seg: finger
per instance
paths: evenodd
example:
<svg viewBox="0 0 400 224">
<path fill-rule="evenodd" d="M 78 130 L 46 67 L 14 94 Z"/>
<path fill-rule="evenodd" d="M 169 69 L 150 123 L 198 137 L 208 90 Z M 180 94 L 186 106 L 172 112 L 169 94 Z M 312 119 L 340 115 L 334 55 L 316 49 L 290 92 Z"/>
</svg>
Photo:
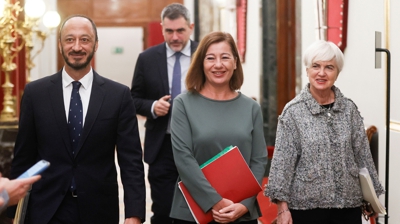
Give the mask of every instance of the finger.
<svg viewBox="0 0 400 224">
<path fill-rule="evenodd" d="M 166 108 L 164 107 L 159 109 L 161 113 L 165 114 L 168 113 L 169 109 L 170 108 Z"/>
<path fill-rule="evenodd" d="M 164 101 L 169 101 L 171 97 L 170 95 L 166 95 L 162 97 L 161 100 Z"/>
<path fill-rule="evenodd" d="M 158 115 L 156 116 L 164 115 L 169 112 L 168 111 L 170 106 L 171 105 L 167 102 L 161 101 L 156 101 L 158 102 L 155 107 L 154 109 L 156 114 Z"/>
<path fill-rule="evenodd" d="M 221 219 L 218 219 L 218 223 L 229 223 L 232 221 L 229 219 L 223 218 L 219 218 Z"/>
<path fill-rule="evenodd" d="M 230 206 L 225 207 L 219 210 L 220 213 L 229 213 L 233 211 L 234 211 L 234 207 L 230 205 Z"/>
<path fill-rule="evenodd" d="M 30 179 L 35 182 L 35 181 L 39 181 L 37 180 L 41 179 L 41 175 L 36 175 L 29 178 Z"/>
<path fill-rule="evenodd" d="M 159 109 L 169 109 L 170 103 L 166 101 L 157 101 L 156 108 Z"/>
<path fill-rule="evenodd" d="M 21 179 L 25 181 L 23 182 L 26 184 L 32 184 L 40 179 L 41 179 L 41 175 L 37 175 L 27 178 Z"/>
<path fill-rule="evenodd" d="M 167 101 L 160 101 L 160 102 L 159 106 L 164 109 L 168 110 L 170 106 L 170 103 Z"/>
<path fill-rule="evenodd" d="M 213 209 L 212 208 L 212 213 L 215 214 L 219 214 L 219 212 L 217 210 Z"/>
</svg>

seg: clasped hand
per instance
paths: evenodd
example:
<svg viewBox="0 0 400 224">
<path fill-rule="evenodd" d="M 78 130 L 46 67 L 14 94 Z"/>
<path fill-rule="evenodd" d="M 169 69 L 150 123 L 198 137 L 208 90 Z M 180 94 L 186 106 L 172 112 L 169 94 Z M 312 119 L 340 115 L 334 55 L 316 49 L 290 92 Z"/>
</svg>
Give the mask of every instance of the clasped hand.
<svg viewBox="0 0 400 224">
<path fill-rule="evenodd" d="M 278 210 L 277 218 L 274 220 L 276 224 L 293 224 L 293 222 L 290 210 L 289 210 L 287 202 L 283 201 L 279 201 L 277 202 Z"/>
<path fill-rule="evenodd" d="M 214 220 L 219 223 L 230 223 L 234 221 L 244 215 L 248 210 L 245 206 L 239 203 L 233 203 L 231 200 L 223 198 L 223 199 L 213 206 L 212 211 Z"/>
<path fill-rule="evenodd" d="M 154 113 L 159 117 L 167 115 L 170 107 L 170 101 L 171 97 L 170 95 L 166 95 L 162 97 L 155 103 L 154 108 Z"/>
<path fill-rule="evenodd" d="M 285 212 L 279 215 L 276 220 L 276 224 L 293 224 L 293 223 L 290 211 L 286 211 L 288 212 Z"/>
</svg>

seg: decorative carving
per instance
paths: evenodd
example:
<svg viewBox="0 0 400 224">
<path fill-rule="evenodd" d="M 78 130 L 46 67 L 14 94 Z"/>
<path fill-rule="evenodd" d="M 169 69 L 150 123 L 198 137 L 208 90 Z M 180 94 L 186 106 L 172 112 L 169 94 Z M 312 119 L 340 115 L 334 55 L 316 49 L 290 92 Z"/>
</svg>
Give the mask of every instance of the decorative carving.
<svg viewBox="0 0 400 224">
<path fill-rule="evenodd" d="M 343 52 L 346 47 L 347 43 L 347 26 L 348 4 L 348 0 L 329 0 L 327 7 L 328 11 L 327 18 L 327 27 L 328 25 L 327 34 L 327 40 L 332 42 L 336 44 Z"/>
<path fill-rule="evenodd" d="M 347 28 L 348 6 L 348 0 L 329 0 L 331 1 L 323 0 L 317 0 L 317 21 L 318 39 L 331 41 L 331 42 L 335 43 L 343 52 L 347 44 Z"/>
<path fill-rule="evenodd" d="M 246 33 L 247 13 L 247 0 L 237 0 L 236 10 L 237 14 L 237 45 L 238 49 L 241 59 L 242 63 L 245 62 L 246 44 L 246 39 L 247 31 Z"/>
</svg>

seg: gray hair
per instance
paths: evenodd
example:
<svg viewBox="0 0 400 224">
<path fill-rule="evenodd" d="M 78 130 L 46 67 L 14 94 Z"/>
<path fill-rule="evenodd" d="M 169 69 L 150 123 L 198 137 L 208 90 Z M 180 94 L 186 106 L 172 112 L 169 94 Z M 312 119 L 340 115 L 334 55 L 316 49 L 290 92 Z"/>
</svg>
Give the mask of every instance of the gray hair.
<svg viewBox="0 0 400 224">
<path fill-rule="evenodd" d="M 165 17 L 171 20 L 174 20 L 179 18 L 182 17 L 186 20 L 189 25 L 190 23 L 190 15 L 189 10 L 183 5 L 178 3 L 174 3 L 167 6 L 162 10 L 161 15 L 161 21 L 163 21 Z"/>
<path fill-rule="evenodd" d="M 303 59 L 304 65 L 308 68 L 310 68 L 314 62 L 319 61 L 326 61 L 335 60 L 338 68 L 338 70 L 339 74 L 344 65 L 344 56 L 342 52 L 338 47 L 338 46 L 333 43 L 329 41 L 322 40 L 318 40 L 309 46 L 305 51 Z"/>
</svg>

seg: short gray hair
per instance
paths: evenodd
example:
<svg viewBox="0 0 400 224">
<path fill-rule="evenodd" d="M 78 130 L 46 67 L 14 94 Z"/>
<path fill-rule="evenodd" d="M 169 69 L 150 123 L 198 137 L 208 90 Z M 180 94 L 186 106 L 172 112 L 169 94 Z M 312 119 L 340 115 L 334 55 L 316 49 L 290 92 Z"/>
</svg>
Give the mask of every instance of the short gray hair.
<svg viewBox="0 0 400 224">
<path fill-rule="evenodd" d="M 309 46 L 305 51 L 303 59 L 304 64 L 306 68 L 310 68 L 314 62 L 319 61 L 326 61 L 335 60 L 338 68 L 338 70 L 339 74 L 344 65 L 344 56 L 342 52 L 338 47 L 337 45 L 329 41 L 322 40 L 318 40 Z"/>
<path fill-rule="evenodd" d="M 179 18 L 182 17 L 186 20 L 189 25 L 190 23 L 190 15 L 189 11 L 184 5 L 177 3 L 172 3 L 164 8 L 161 13 L 161 20 L 163 23 L 164 18 L 167 18 L 171 20 L 174 20 Z"/>
</svg>

